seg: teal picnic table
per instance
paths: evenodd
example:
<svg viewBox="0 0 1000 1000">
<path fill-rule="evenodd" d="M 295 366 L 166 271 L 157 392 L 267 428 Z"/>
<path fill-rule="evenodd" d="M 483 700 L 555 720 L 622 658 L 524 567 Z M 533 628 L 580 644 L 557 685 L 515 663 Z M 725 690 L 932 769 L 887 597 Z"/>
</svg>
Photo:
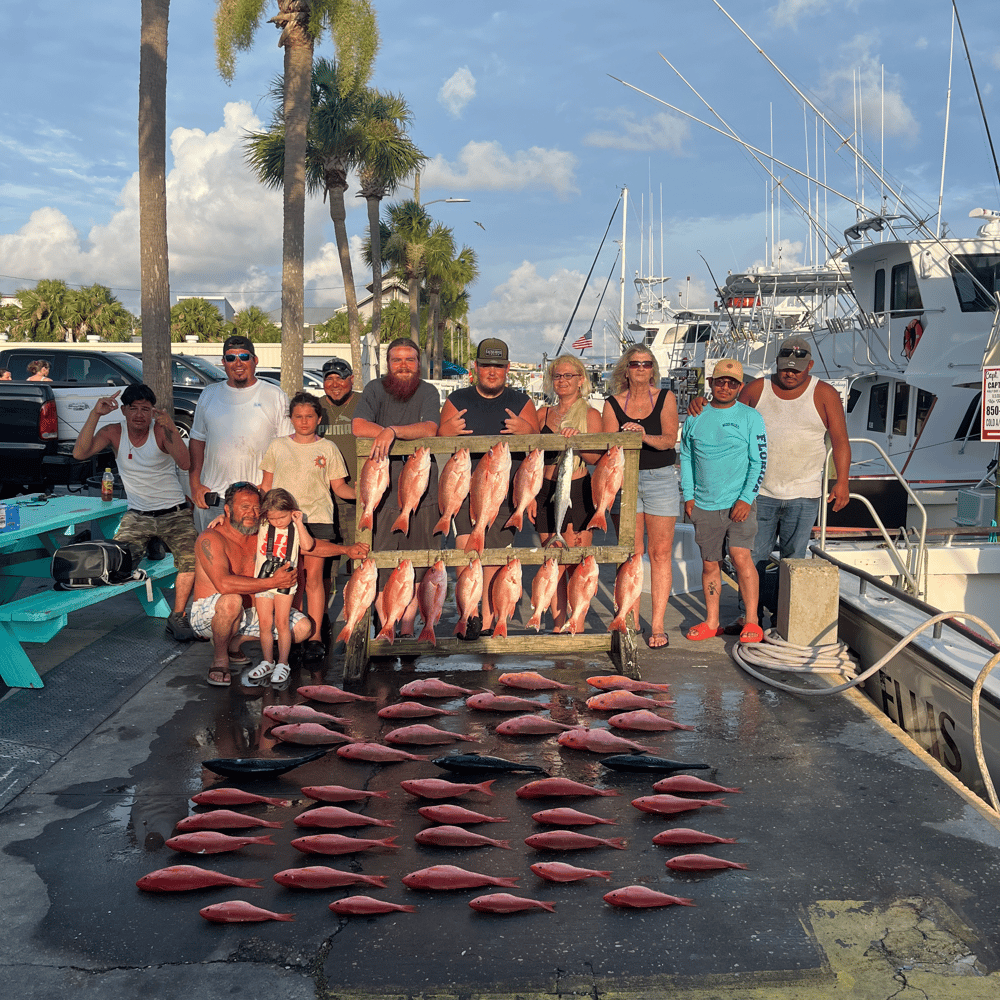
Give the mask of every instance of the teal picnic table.
<svg viewBox="0 0 1000 1000">
<path fill-rule="evenodd" d="M 42 680 L 22 647 L 22 642 L 49 642 L 67 623 L 69 613 L 101 602 L 128 590 L 134 590 L 148 615 L 165 619 L 172 608 L 162 591 L 173 584 L 176 573 L 171 554 L 156 562 L 142 562 L 149 581 L 131 581 L 124 584 L 65 591 L 48 589 L 14 599 L 26 578 L 51 579 L 51 555 L 87 525 L 110 540 L 128 506 L 123 499 L 104 501 L 97 497 L 70 495 L 43 499 L 19 498 L 6 503 L 19 507 L 20 527 L 16 530 L 0 532 L 0 677 L 11 687 L 43 688 Z"/>
</svg>

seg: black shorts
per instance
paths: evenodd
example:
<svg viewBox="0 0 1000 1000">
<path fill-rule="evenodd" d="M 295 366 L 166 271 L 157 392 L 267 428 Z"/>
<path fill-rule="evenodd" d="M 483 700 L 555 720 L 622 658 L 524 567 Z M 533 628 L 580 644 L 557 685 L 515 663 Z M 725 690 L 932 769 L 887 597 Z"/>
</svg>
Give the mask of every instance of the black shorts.
<svg viewBox="0 0 1000 1000">
<path fill-rule="evenodd" d="M 592 497 L 591 482 L 589 474 L 572 480 L 570 494 L 571 506 L 566 513 L 560 532 L 569 527 L 578 532 L 582 530 L 596 511 Z M 540 533 L 551 534 L 555 533 L 555 505 L 554 498 L 557 480 L 544 480 L 536 499 L 537 509 L 535 528 Z"/>
<path fill-rule="evenodd" d="M 517 532 L 513 527 L 505 528 L 504 526 L 514 511 L 509 499 L 505 498 L 491 527 L 486 531 L 484 548 L 503 548 L 512 546 Z M 455 517 L 456 536 L 470 535 L 474 531 L 470 514 L 470 498 L 466 497 L 460 510 Z"/>
</svg>

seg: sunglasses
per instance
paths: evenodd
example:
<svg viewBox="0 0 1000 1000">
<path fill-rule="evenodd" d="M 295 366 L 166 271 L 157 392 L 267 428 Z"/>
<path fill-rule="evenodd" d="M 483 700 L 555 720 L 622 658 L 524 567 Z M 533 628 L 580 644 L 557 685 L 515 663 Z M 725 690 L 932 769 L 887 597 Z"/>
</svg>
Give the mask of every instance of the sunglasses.
<svg viewBox="0 0 1000 1000">
<path fill-rule="evenodd" d="M 247 352 L 240 352 L 238 353 L 228 353 L 224 354 L 224 361 L 227 363 L 233 363 L 237 361 L 247 362 L 254 356 Z"/>
<path fill-rule="evenodd" d="M 799 348 L 792 349 L 788 348 L 779 350 L 778 355 L 779 358 L 784 358 L 793 357 L 799 359 L 803 359 L 811 355 L 811 351 Z"/>
<path fill-rule="evenodd" d="M 629 368 L 642 369 L 652 369 L 654 362 L 652 361 L 629 361 L 628 366 Z"/>
<path fill-rule="evenodd" d="M 711 379 L 713 386 L 727 387 L 732 388 L 738 388 L 742 387 L 742 383 L 734 379 L 726 377 L 720 377 Z"/>
<path fill-rule="evenodd" d="M 571 372 L 566 373 L 553 373 L 551 377 L 553 382 L 558 381 L 571 379 L 576 377 L 580 377 L 580 373 Z"/>
</svg>

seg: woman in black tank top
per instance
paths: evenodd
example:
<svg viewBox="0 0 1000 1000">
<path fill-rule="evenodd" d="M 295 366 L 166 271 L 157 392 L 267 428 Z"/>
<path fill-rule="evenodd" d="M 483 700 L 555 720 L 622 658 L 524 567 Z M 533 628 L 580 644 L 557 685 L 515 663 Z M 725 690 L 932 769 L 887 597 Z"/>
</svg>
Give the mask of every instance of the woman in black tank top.
<svg viewBox="0 0 1000 1000">
<path fill-rule="evenodd" d="M 656 648 L 667 646 L 670 641 L 665 631 L 664 619 L 672 585 L 672 562 L 674 529 L 680 506 L 675 464 L 679 421 L 675 394 L 671 390 L 659 388 L 660 375 L 656 359 L 645 346 L 635 345 L 627 350 L 612 372 L 612 394 L 605 404 L 602 419 L 603 430 L 607 432 L 632 431 L 642 434 L 638 507 L 636 514 L 636 553 L 649 552 L 652 606 L 651 632 L 646 638 L 647 645 Z"/>
</svg>

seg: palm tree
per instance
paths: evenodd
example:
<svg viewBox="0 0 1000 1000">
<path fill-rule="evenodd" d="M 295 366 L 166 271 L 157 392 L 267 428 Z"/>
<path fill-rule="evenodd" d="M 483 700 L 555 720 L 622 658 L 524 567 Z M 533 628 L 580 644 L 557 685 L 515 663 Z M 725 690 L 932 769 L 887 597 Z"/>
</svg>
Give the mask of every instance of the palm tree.
<svg viewBox="0 0 1000 1000">
<path fill-rule="evenodd" d="M 434 223 L 429 234 L 428 247 L 423 266 L 425 286 L 429 301 L 427 341 L 428 368 L 430 377 L 441 377 L 441 363 L 443 358 L 440 352 L 437 334 L 437 323 L 441 291 L 455 254 L 455 243 L 452 229 L 440 223 Z"/>
<path fill-rule="evenodd" d="M 56 279 L 42 279 L 34 287 L 15 290 L 15 295 L 19 303 L 16 324 L 18 335 L 29 340 L 48 341 L 71 340 L 69 313 L 71 291 L 64 281 Z"/>
<path fill-rule="evenodd" d="M 232 332 L 245 336 L 255 343 L 280 342 L 281 337 L 279 328 L 272 322 L 269 315 L 257 305 L 250 305 L 235 315 L 232 324 Z"/>
<path fill-rule="evenodd" d="M 166 79 L 169 0 L 142 0 L 138 127 L 141 297 L 143 373 L 161 406 L 168 412 L 173 412 L 169 276 L 166 201 Z"/>
<path fill-rule="evenodd" d="M 474 250 L 463 244 L 462 250 L 450 258 L 438 274 L 428 276 L 428 290 L 430 297 L 431 328 L 435 333 L 435 355 L 438 360 L 439 377 L 443 376 L 444 347 L 443 338 L 445 323 L 463 316 L 467 311 L 468 295 L 466 289 L 477 280 L 479 274 L 477 257 Z"/>
<path fill-rule="evenodd" d="M 170 310 L 172 341 L 181 342 L 189 335 L 198 336 L 201 341 L 217 340 L 221 337 L 224 326 L 222 315 L 216 307 L 203 298 L 193 297 L 181 300 Z"/>
<path fill-rule="evenodd" d="M 379 355 L 378 346 L 381 341 L 382 297 L 382 250 L 380 213 L 381 201 L 388 195 L 394 193 L 398 184 L 406 177 L 419 171 L 426 158 L 405 132 L 412 120 L 409 107 L 401 95 L 368 90 L 362 113 L 365 123 L 362 130 L 363 144 L 359 159 L 360 196 L 366 198 L 369 224 L 368 262 L 372 270 L 371 352 L 378 361 Z"/>
<path fill-rule="evenodd" d="M 71 291 L 67 298 L 66 320 L 69 325 L 70 339 L 81 340 L 89 334 L 95 334 L 107 339 L 126 339 L 131 336 L 134 319 L 108 287 L 98 284 Z"/>
<path fill-rule="evenodd" d="M 305 165 L 314 43 L 328 29 L 335 42 L 342 81 L 368 80 L 378 44 L 377 22 L 369 0 L 277 0 L 279 13 L 270 20 L 282 31 L 278 45 L 284 48 L 282 121 L 285 151 L 283 166 L 282 383 L 287 393 L 301 388 L 303 364 L 304 290 L 303 275 L 306 172 Z M 217 0 L 215 21 L 218 68 L 224 79 L 231 80 L 235 70 L 235 51 L 249 49 L 269 0 Z"/>
</svg>

